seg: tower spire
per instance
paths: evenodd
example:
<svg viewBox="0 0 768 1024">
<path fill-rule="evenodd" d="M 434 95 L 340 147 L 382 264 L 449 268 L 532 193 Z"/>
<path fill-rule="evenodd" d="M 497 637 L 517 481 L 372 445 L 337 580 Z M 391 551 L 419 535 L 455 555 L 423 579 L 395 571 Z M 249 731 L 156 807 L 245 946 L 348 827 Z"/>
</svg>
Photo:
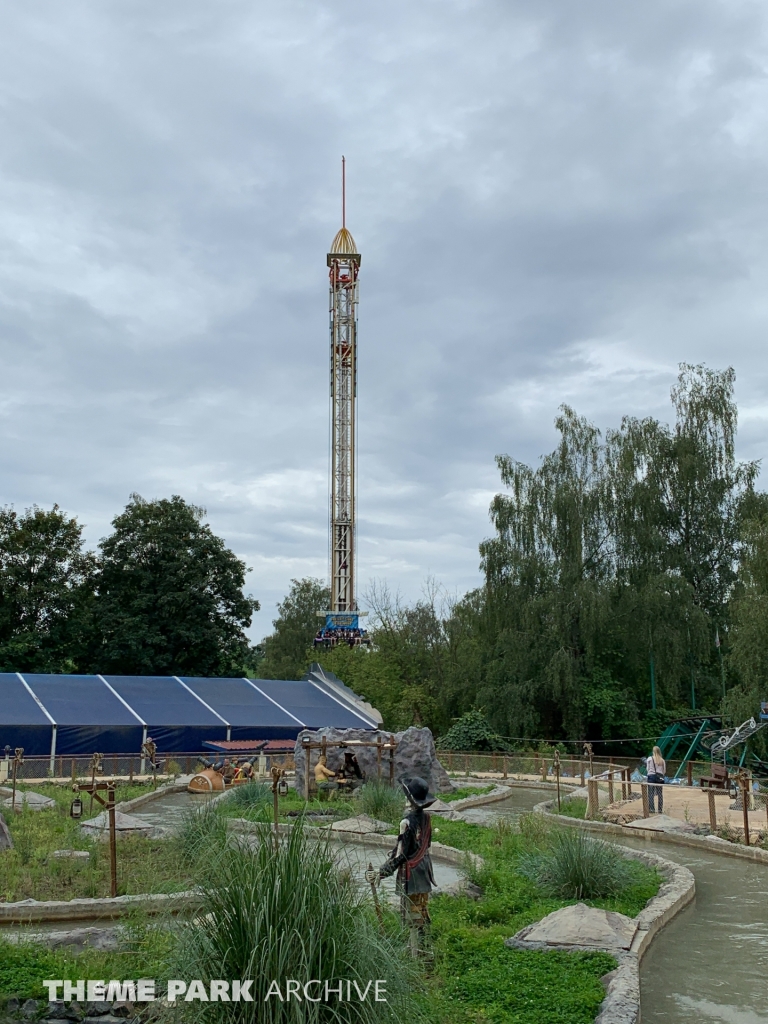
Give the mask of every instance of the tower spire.
<svg viewBox="0 0 768 1024">
<path fill-rule="evenodd" d="M 334 238 L 326 260 L 329 272 L 331 461 L 330 500 L 330 608 L 320 614 L 327 620 L 315 639 L 315 646 L 335 646 L 339 641 L 353 646 L 369 642 L 358 621 L 360 614 L 356 597 L 356 504 L 357 364 L 357 340 L 359 289 L 358 279 L 361 259 L 353 237 L 346 227 L 346 161 L 342 155 L 342 226 Z"/>
</svg>

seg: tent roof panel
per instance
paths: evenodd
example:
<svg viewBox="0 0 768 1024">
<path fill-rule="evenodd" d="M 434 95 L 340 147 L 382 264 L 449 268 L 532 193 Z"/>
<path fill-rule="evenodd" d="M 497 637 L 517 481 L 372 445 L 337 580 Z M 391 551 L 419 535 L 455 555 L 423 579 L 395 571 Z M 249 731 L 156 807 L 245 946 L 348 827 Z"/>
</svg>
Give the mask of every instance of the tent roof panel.
<svg viewBox="0 0 768 1024">
<path fill-rule="evenodd" d="M 282 726 L 293 727 L 298 725 L 295 720 L 260 693 L 243 678 L 215 678 L 181 677 L 183 681 L 200 697 L 232 725 L 240 727 L 269 727 Z"/>
<path fill-rule="evenodd" d="M 137 676 L 111 676 L 104 676 L 109 683 L 149 726 L 222 726 L 221 720 L 205 706 L 176 679 L 172 677 Z"/>
<path fill-rule="evenodd" d="M 299 719 L 309 728 L 319 728 L 330 725 L 339 728 L 373 728 L 366 721 L 338 699 L 335 700 L 324 691 L 305 680 L 299 681 L 265 680 L 253 679 L 255 684 L 279 704 Z"/>
<path fill-rule="evenodd" d="M 49 675 L 23 672 L 24 679 L 43 704 L 57 725 L 134 726 L 138 724 L 136 718 L 109 690 L 98 676 L 74 675 Z"/>
<path fill-rule="evenodd" d="M 0 721 L 4 725 L 41 725 L 50 726 L 49 720 L 19 678 L 15 673 L 0 673 Z"/>
</svg>

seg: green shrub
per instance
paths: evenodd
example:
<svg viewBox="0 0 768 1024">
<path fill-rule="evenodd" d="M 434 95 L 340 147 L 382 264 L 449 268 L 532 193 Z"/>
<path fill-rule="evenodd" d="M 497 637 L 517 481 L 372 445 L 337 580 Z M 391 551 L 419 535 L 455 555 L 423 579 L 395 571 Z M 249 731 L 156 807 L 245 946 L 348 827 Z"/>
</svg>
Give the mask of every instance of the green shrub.
<svg viewBox="0 0 768 1024">
<path fill-rule="evenodd" d="M 371 780 L 363 785 L 359 792 L 360 807 L 363 812 L 376 819 L 396 824 L 402 819 L 404 812 L 405 798 L 402 791 L 381 780 Z"/>
<path fill-rule="evenodd" d="M 460 717 L 443 737 L 439 737 L 436 741 L 436 748 L 440 750 L 491 752 L 504 752 L 510 749 L 509 744 L 493 731 L 482 710 L 474 709 Z"/>
<path fill-rule="evenodd" d="M 562 801 L 559 813 L 565 816 L 580 819 L 585 819 L 588 803 L 586 798 L 571 797 Z"/>
<path fill-rule="evenodd" d="M 632 883 L 632 873 L 630 863 L 615 846 L 589 837 L 582 829 L 553 829 L 545 849 L 525 854 L 521 857 L 519 867 L 521 874 L 533 881 L 548 895 L 562 899 L 594 899 L 617 896 Z"/>
<path fill-rule="evenodd" d="M 219 803 L 207 802 L 203 807 L 189 809 L 184 814 L 173 841 L 184 864 L 191 868 L 216 860 L 227 845 L 227 818 L 223 813 Z"/>
<path fill-rule="evenodd" d="M 226 802 L 231 806 L 244 810 L 259 810 L 272 804 L 272 795 L 270 787 L 266 784 L 253 781 L 249 781 L 232 788 Z"/>
<path fill-rule="evenodd" d="M 180 1015 L 189 1014 L 195 1021 L 272 1024 L 312 1024 L 353 1021 L 362 1024 L 416 1019 L 408 1007 L 419 976 L 398 927 L 386 933 L 379 928 L 367 895 L 340 871 L 325 841 L 308 840 L 301 822 L 280 839 L 277 852 L 268 825 L 256 825 L 256 845 L 231 845 L 219 861 L 216 875 L 202 887 L 203 905 L 198 916 L 182 928 L 175 977 L 200 979 L 207 985 L 212 978 L 252 980 L 253 1003 L 196 1004 L 178 1007 Z M 363 1001 L 309 1003 L 266 998 L 274 979 L 284 986 L 285 979 L 318 979 L 335 985 L 339 979 L 356 979 L 364 986 L 369 979 L 386 979 L 387 1002 Z"/>
</svg>

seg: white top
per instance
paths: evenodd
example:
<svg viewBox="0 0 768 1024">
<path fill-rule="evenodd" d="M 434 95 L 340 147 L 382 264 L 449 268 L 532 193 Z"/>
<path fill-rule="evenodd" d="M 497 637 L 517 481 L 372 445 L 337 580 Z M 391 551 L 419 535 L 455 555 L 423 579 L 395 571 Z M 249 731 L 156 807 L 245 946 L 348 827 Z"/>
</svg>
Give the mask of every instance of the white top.
<svg viewBox="0 0 768 1024">
<path fill-rule="evenodd" d="M 665 761 L 663 758 L 657 761 L 651 754 L 646 760 L 646 767 L 647 773 L 655 773 L 665 775 L 666 773 L 666 766 Z"/>
</svg>

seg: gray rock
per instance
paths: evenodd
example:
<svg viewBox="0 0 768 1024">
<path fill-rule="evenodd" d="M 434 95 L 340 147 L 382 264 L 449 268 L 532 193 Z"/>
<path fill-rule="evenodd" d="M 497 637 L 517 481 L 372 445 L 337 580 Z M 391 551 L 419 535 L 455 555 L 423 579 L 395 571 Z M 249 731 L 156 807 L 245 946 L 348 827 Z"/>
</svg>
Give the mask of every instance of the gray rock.
<svg viewBox="0 0 768 1024">
<path fill-rule="evenodd" d="M 144 835 L 148 837 L 153 834 L 153 826 L 143 819 L 126 814 L 120 811 L 115 811 L 115 826 L 116 834 Z M 81 828 L 84 833 L 98 839 L 108 838 L 109 832 L 109 816 L 107 811 L 105 810 L 92 819 L 81 823 Z"/>
<path fill-rule="evenodd" d="M 693 831 L 693 828 L 687 822 L 662 814 L 653 814 L 648 818 L 639 818 L 628 823 L 623 827 L 639 830 L 645 830 L 665 832 Z"/>
<path fill-rule="evenodd" d="M 7 1000 L 6 1002 L 5 1009 L 8 1015 L 17 1014 L 19 1012 L 21 1005 L 20 1001 L 15 997 Z"/>
<path fill-rule="evenodd" d="M 52 798 L 30 791 L 17 791 L 15 801 L 16 808 L 19 809 L 23 805 L 33 811 L 55 808 L 57 803 Z M 13 795 L 3 801 L 3 806 L 10 809 L 13 805 Z"/>
<path fill-rule="evenodd" d="M 0 851 L 13 848 L 13 841 L 4 818 L 0 813 Z"/>
<path fill-rule="evenodd" d="M 56 859 L 69 859 L 77 861 L 86 861 L 90 859 L 90 854 L 88 851 L 74 850 L 56 850 L 51 853 L 50 856 Z"/>
<path fill-rule="evenodd" d="M 86 1017 L 101 1016 L 111 1013 L 112 1007 L 111 1003 L 104 1001 L 91 1001 L 86 1004 L 85 1011 Z"/>
<path fill-rule="evenodd" d="M 78 1019 L 80 1015 L 75 1012 L 74 1016 L 68 1004 L 62 1001 L 49 1002 L 45 1012 L 48 1019 L 57 1021 L 73 1019 Z"/>
<path fill-rule="evenodd" d="M 21 1008 L 21 1016 L 26 1019 L 36 1019 L 39 1014 L 39 1009 L 37 1000 L 29 998 L 24 1002 Z"/>
<path fill-rule="evenodd" d="M 636 921 L 616 912 L 607 911 L 580 903 L 552 912 L 541 920 L 524 928 L 511 939 L 505 940 L 507 944 L 519 948 L 559 947 L 578 948 L 593 948 L 613 950 L 629 950 L 637 927 Z"/>
<path fill-rule="evenodd" d="M 452 792 L 455 788 L 436 755 L 433 736 L 429 729 L 412 727 L 402 732 L 394 734 L 397 744 L 394 761 L 394 775 L 396 783 L 418 775 L 425 780 L 434 794 Z M 364 730 L 325 728 L 317 731 L 303 730 L 297 737 L 294 754 L 296 769 L 296 789 L 300 794 L 304 790 L 304 751 L 302 740 L 306 738 L 312 742 L 320 742 L 323 736 L 330 742 L 348 742 L 352 740 L 362 740 L 375 743 L 378 737 L 388 743 L 391 733 Z M 374 779 L 378 776 L 377 753 L 376 746 L 368 747 L 349 747 L 356 755 L 361 768 L 367 779 Z M 336 771 L 343 763 L 344 748 L 328 746 L 327 751 L 327 761 L 329 769 Z M 383 751 L 381 773 L 383 779 L 389 780 L 389 751 Z M 312 750 L 310 768 L 313 769 L 319 755 L 319 750 Z"/>
<path fill-rule="evenodd" d="M 83 1024 L 125 1024 L 125 1018 L 115 1016 L 110 1013 L 96 1016 L 86 1016 L 84 1019 Z"/>
<path fill-rule="evenodd" d="M 366 814 L 362 814 L 354 817 L 334 822 L 330 827 L 334 831 L 362 834 L 369 834 L 384 833 L 388 831 L 392 828 L 391 824 L 377 820 Z"/>
</svg>

